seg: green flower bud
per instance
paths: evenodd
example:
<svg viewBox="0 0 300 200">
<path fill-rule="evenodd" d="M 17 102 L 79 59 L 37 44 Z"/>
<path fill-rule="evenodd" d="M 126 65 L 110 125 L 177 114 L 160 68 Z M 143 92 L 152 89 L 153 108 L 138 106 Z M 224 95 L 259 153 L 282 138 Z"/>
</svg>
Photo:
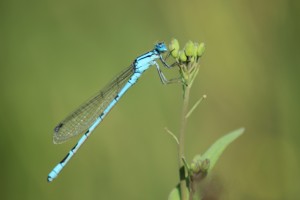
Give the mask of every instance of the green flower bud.
<svg viewBox="0 0 300 200">
<path fill-rule="evenodd" d="M 176 49 L 172 50 L 171 53 L 172 57 L 177 58 L 179 57 L 179 51 Z"/>
<path fill-rule="evenodd" d="M 188 61 L 187 60 L 186 54 L 182 51 L 179 51 L 179 60 L 182 62 Z"/>
<path fill-rule="evenodd" d="M 208 159 L 201 160 L 203 159 L 199 160 L 193 160 L 193 161 L 190 166 L 192 167 L 190 167 L 193 173 L 206 172 L 207 172 L 210 166 L 210 160 Z"/>
<path fill-rule="evenodd" d="M 198 163 L 192 162 L 190 166 L 190 168 L 193 173 L 197 173 L 200 169 L 200 167 Z"/>
<path fill-rule="evenodd" d="M 185 46 L 185 52 L 186 56 L 193 56 L 194 55 L 194 51 L 195 47 L 193 42 L 192 41 L 188 41 Z"/>
<path fill-rule="evenodd" d="M 199 45 L 198 43 L 194 43 L 194 51 L 193 56 L 196 57 L 197 57 L 197 53 Z"/>
<path fill-rule="evenodd" d="M 210 160 L 208 159 L 207 159 L 203 160 L 203 162 L 201 164 L 201 170 L 203 171 L 207 171 L 209 169 L 210 165 Z"/>
<path fill-rule="evenodd" d="M 202 159 L 201 155 L 196 155 L 192 161 L 192 163 L 190 165 L 190 169 L 191 169 L 193 173 L 197 173 L 199 172 L 201 168 L 200 169 L 201 165 Z"/>
<path fill-rule="evenodd" d="M 205 44 L 204 43 L 200 43 L 200 44 L 197 49 L 197 56 L 201 57 L 203 54 L 205 50 Z"/>
<path fill-rule="evenodd" d="M 179 49 L 179 43 L 177 39 L 173 38 L 171 41 L 171 43 L 169 45 L 169 50 L 172 51 L 178 51 Z"/>
</svg>

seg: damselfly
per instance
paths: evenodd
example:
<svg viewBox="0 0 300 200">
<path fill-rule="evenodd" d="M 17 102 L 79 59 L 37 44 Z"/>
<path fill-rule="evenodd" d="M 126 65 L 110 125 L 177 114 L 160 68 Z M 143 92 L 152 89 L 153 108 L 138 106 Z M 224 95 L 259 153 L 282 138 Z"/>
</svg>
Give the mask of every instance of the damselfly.
<svg viewBox="0 0 300 200">
<path fill-rule="evenodd" d="M 53 143 L 62 143 L 74 136 L 81 134 L 83 134 L 82 136 L 76 144 L 69 152 L 61 162 L 57 164 L 47 177 L 48 182 L 50 182 L 58 176 L 58 175 L 77 151 L 90 135 L 92 132 L 119 100 L 122 96 L 131 86 L 135 84 L 144 71 L 148 69 L 152 65 L 156 66 L 160 79 L 164 84 L 169 82 L 162 73 L 159 65 L 156 60 L 160 59 L 164 66 L 168 68 L 172 67 L 165 62 L 162 56 L 163 53 L 167 52 L 167 46 L 163 43 L 157 43 L 152 51 L 150 51 L 136 58 L 132 64 L 128 68 L 123 71 L 105 87 L 99 92 L 62 121 L 54 128 Z"/>
</svg>

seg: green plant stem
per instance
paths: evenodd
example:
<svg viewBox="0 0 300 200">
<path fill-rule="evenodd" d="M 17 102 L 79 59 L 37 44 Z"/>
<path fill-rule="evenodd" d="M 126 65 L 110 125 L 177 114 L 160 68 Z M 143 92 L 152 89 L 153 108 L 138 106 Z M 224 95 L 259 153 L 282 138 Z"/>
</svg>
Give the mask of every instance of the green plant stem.
<svg viewBox="0 0 300 200">
<path fill-rule="evenodd" d="M 187 194 L 186 195 L 187 192 L 186 187 L 187 189 L 186 176 L 184 164 L 182 159 L 184 156 L 184 141 L 187 123 L 187 119 L 186 116 L 188 112 L 189 98 L 190 88 L 189 84 L 184 90 L 184 96 L 183 103 L 181 120 L 181 124 L 179 136 L 179 145 L 178 154 L 179 170 L 180 186 L 181 196 L 181 200 L 186 200 Z"/>
</svg>

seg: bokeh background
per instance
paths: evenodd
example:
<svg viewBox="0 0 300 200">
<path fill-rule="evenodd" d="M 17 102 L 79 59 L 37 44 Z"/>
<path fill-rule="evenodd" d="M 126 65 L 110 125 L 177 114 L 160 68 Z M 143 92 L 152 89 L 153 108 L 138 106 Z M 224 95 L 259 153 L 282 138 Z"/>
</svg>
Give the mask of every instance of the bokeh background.
<svg viewBox="0 0 300 200">
<path fill-rule="evenodd" d="M 167 199 L 168 193 L 178 181 L 176 144 L 164 130 L 164 126 L 178 134 L 182 101 L 181 85 L 162 85 L 154 68 L 147 71 L 135 86 L 128 92 L 55 181 L 50 184 L 46 182 L 47 175 L 76 142 L 78 138 L 62 145 L 53 145 L 52 140 L 53 129 L 58 122 L 130 64 L 134 58 L 151 49 L 157 40 L 169 42 L 174 36 L 183 44 L 189 40 L 206 43 L 207 48 L 201 64 L 201 70 L 193 87 L 191 103 L 195 102 L 205 93 L 208 97 L 193 114 L 189 121 L 186 139 L 186 156 L 189 161 L 194 155 L 205 151 L 216 139 L 233 130 L 242 126 L 246 128 L 245 134 L 231 145 L 224 153 L 211 174 L 211 181 L 205 189 L 212 195 L 206 199 L 300 199 L 300 175 L 299 168 L 300 156 L 299 110 L 300 94 L 298 87 L 300 71 L 299 40 L 299 2 L 291 0 L 281 1 L 244 1 L 230 0 L 226 1 L 190 0 L 145 1 L 47 0 L 37 1 L 5 0 L 0 3 L 1 40 L 0 67 L 0 129 L 1 135 L 0 146 L 1 158 L 0 199 L 7 199 Z M 177 70 L 164 70 L 167 77 L 177 76 Z"/>
</svg>

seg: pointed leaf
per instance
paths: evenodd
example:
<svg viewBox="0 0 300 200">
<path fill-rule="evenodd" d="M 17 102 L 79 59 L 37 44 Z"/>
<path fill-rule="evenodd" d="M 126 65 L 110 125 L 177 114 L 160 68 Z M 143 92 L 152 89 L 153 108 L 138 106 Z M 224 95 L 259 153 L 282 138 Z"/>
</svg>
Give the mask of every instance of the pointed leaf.
<svg viewBox="0 0 300 200">
<path fill-rule="evenodd" d="M 202 157 L 206 159 L 209 159 L 210 163 L 210 168 L 209 166 L 208 173 L 209 173 L 216 163 L 220 156 L 228 145 L 236 139 L 243 133 L 245 129 L 244 128 L 240 128 L 240 129 L 235 130 L 222 137 L 215 142 L 204 154 Z"/>
<path fill-rule="evenodd" d="M 181 194 L 179 184 L 174 188 L 173 188 L 168 197 L 168 200 L 181 200 Z M 188 188 L 184 188 L 186 189 L 186 194 L 188 195 L 189 193 Z M 185 198 L 188 199 L 188 196 Z"/>
</svg>

